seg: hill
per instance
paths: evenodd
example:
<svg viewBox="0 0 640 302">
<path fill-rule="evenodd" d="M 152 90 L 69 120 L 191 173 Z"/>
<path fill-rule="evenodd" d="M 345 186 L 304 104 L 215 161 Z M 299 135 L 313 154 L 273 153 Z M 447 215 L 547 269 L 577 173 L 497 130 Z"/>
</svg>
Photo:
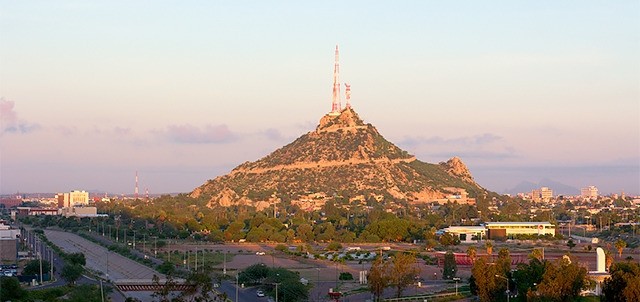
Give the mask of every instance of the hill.
<svg viewBox="0 0 640 302">
<path fill-rule="evenodd" d="M 352 108 L 347 108 L 336 114 L 328 114 L 322 117 L 315 130 L 303 135 L 291 143 L 254 162 L 246 162 L 240 165 L 227 174 L 208 181 L 191 192 L 191 197 L 205 197 L 210 199 L 209 206 L 228 206 L 236 204 L 252 205 L 262 209 L 277 199 L 287 202 L 319 200 L 336 197 L 351 201 L 359 200 L 364 201 L 403 200 L 411 202 L 428 202 L 450 198 L 465 197 L 467 193 L 470 197 L 489 193 L 476 183 L 464 163 L 458 158 L 453 158 L 446 162 L 435 164 L 420 161 L 384 138 L 373 125 L 364 123 Z"/>
</svg>

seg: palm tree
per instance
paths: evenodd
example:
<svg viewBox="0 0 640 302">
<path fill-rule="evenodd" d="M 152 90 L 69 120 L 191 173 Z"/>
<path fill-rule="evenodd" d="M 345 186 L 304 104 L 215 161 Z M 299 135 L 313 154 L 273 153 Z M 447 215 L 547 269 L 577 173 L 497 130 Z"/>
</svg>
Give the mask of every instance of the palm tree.
<svg viewBox="0 0 640 302">
<path fill-rule="evenodd" d="M 624 248 L 626 248 L 627 244 L 624 240 L 620 239 L 619 239 L 615 242 L 615 246 L 618 251 L 619 255 L 619 258 L 621 258 Z"/>
<path fill-rule="evenodd" d="M 467 255 L 470 259 L 473 265 L 474 261 L 475 262 L 477 255 L 477 250 L 475 246 L 470 246 L 467 250 Z"/>
<path fill-rule="evenodd" d="M 486 251 L 489 256 L 491 256 L 493 251 L 493 245 L 490 240 L 489 242 L 488 239 L 485 244 Z"/>
</svg>

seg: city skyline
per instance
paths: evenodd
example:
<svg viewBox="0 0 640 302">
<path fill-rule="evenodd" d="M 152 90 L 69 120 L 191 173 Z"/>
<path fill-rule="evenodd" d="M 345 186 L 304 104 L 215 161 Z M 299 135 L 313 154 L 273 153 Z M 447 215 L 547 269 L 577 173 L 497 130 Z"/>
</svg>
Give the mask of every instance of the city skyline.
<svg viewBox="0 0 640 302">
<path fill-rule="evenodd" d="M 390 5 L 361 2 L 285 3 L 250 3 L 94 2 L 63 1 L 54 3 L 4 3 L 0 15 L 0 110 L 2 117 L 0 156 L 0 193 L 33 192 L 65 192 L 75 189 L 134 193 L 134 174 L 138 170 L 140 192 L 148 188 L 151 194 L 188 191 L 246 161 L 254 161 L 314 129 L 321 117 L 331 110 L 335 44 L 340 46 L 340 82 L 351 84 L 351 104 L 365 122 L 375 125 L 383 136 L 423 161 L 437 163 L 458 155 L 480 185 L 500 193 L 523 182 L 551 179 L 580 189 L 594 184 L 603 194 L 624 192 L 640 196 L 640 33 L 639 2 L 602 3 L 597 1 L 516 3 L 505 1 L 486 3 L 462 2 L 450 3 L 411 1 Z"/>
</svg>

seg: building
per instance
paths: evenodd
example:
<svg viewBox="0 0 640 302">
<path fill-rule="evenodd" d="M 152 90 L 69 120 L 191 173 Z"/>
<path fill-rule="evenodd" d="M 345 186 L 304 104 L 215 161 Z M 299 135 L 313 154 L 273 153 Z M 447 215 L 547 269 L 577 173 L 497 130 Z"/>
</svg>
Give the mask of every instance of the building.
<svg viewBox="0 0 640 302">
<path fill-rule="evenodd" d="M 60 193 L 55 195 L 58 201 L 58 207 L 61 208 L 79 206 L 84 206 L 89 204 L 89 193 L 85 191 L 76 191 L 76 190 L 66 193 Z"/>
<path fill-rule="evenodd" d="M 499 239 L 512 238 L 518 235 L 539 235 L 537 236 L 548 235 L 555 236 L 555 226 L 549 222 L 487 222 L 483 225 L 487 230 L 487 239 Z"/>
<path fill-rule="evenodd" d="M 532 190 L 531 194 L 531 198 L 533 202 L 549 202 L 553 197 L 553 191 L 547 187 L 541 187 L 540 189 L 536 189 Z"/>
<path fill-rule="evenodd" d="M 10 263 L 15 263 L 17 258 L 19 238 L 20 238 L 20 230 L 15 229 L 11 229 L 8 225 L 0 224 L 0 260 L 3 264 Z"/>
<path fill-rule="evenodd" d="M 599 196 L 597 187 L 593 186 L 589 186 L 581 189 L 581 194 L 580 196 L 585 199 L 589 199 L 594 200 L 598 198 L 598 196 Z"/>
<path fill-rule="evenodd" d="M 487 229 L 483 226 L 451 226 L 440 230 L 442 231 L 437 233 L 449 233 L 456 236 L 463 242 L 470 242 L 474 240 L 479 240 L 486 239 L 486 235 Z"/>
<path fill-rule="evenodd" d="M 61 209 L 61 215 L 68 217 L 74 216 L 75 217 L 96 217 L 103 216 L 98 214 L 97 213 L 97 208 L 95 207 L 67 207 L 69 208 L 65 208 Z"/>
<path fill-rule="evenodd" d="M 59 210 L 56 208 L 43 208 L 21 207 L 17 207 L 17 216 L 23 217 L 26 216 L 48 215 L 59 215 Z"/>
</svg>

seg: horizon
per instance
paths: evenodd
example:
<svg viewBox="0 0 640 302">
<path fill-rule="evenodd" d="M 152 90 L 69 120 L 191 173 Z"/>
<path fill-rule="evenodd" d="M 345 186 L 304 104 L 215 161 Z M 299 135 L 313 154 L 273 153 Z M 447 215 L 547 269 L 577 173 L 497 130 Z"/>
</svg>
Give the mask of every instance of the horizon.
<svg viewBox="0 0 640 302">
<path fill-rule="evenodd" d="M 341 10 L 331 3 L 216 3 L 126 2 L 92 3 L 64 1 L 54 3 L 6 2 L 0 12 L 0 115 L 0 194 L 101 190 L 118 194 L 133 194 L 136 170 L 139 176 L 139 191 L 153 194 L 187 192 L 247 161 L 255 161 L 316 127 L 320 118 L 331 110 L 333 60 L 336 43 L 340 46 L 340 80 L 351 85 L 351 104 L 365 122 L 373 124 L 385 138 L 424 162 L 437 163 L 458 155 L 467 166 L 478 184 L 500 194 L 526 181 L 537 183 L 546 178 L 578 189 L 594 185 L 604 194 L 640 195 L 640 27 L 638 1 L 559 3 L 449 3 L 412 1 L 391 5 L 364 2 L 340 3 Z"/>
</svg>

